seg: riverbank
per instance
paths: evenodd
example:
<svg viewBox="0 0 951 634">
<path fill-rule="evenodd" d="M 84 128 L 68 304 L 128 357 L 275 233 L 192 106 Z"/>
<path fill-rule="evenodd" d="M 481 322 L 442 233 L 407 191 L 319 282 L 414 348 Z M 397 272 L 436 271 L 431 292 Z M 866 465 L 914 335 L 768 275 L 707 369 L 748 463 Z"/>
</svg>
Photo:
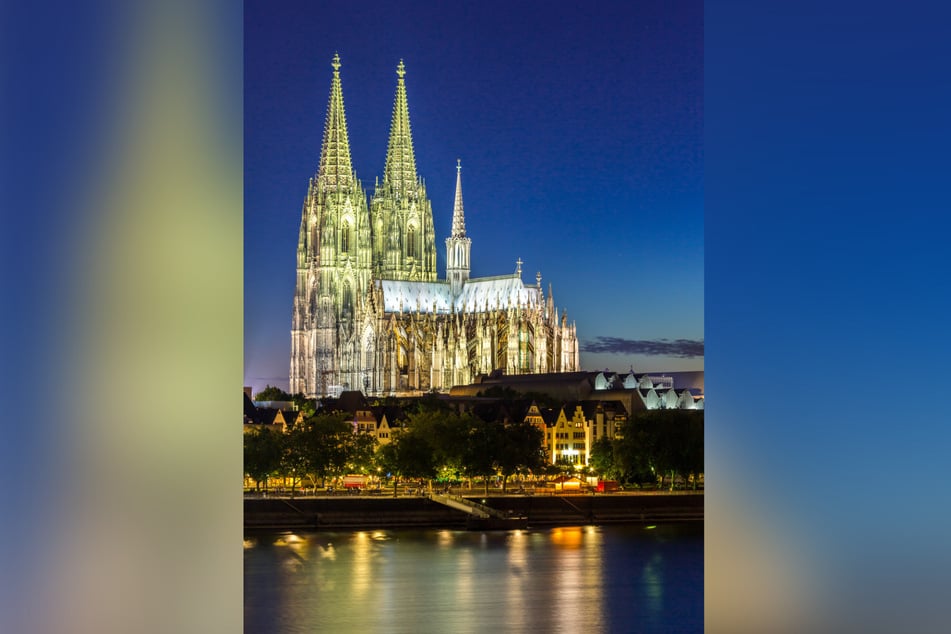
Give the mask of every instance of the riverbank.
<svg viewBox="0 0 951 634">
<path fill-rule="evenodd" d="M 244 499 L 244 525 L 246 530 L 267 529 L 353 530 L 394 528 L 440 528 L 465 530 L 470 519 L 466 513 L 443 505 L 424 497 L 328 497 Z M 702 522 L 704 515 L 704 494 L 654 494 L 646 495 L 630 494 L 544 496 L 464 496 L 505 514 L 527 518 L 528 527 L 588 524 Z"/>
</svg>

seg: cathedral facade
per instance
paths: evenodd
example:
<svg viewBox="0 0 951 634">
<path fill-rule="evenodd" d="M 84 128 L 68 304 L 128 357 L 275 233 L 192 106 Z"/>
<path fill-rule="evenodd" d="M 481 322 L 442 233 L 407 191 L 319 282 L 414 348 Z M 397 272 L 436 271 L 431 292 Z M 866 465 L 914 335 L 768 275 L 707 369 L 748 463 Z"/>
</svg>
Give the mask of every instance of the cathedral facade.
<svg viewBox="0 0 951 634">
<path fill-rule="evenodd" d="M 311 178 L 303 205 L 297 254 L 297 271 L 291 332 L 290 391 L 311 397 L 330 396 L 347 389 L 363 389 L 366 394 L 405 395 L 433 391 L 448 392 L 451 386 L 470 383 L 479 375 L 502 369 L 506 375 L 578 371 L 580 367 L 576 326 L 554 307 L 551 289 L 543 293 L 540 272 L 532 285 L 523 284 L 520 259 L 513 274 L 470 279 L 470 239 L 466 235 L 461 182 L 461 165 L 457 162 L 451 234 L 446 240 L 446 279 L 438 279 L 436 267 L 436 240 L 431 203 L 416 170 L 402 60 L 397 68 L 397 85 L 384 172 L 369 201 L 352 166 L 341 85 L 339 56 L 334 56 L 331 87 L 317 174 Z"/>
</svg>

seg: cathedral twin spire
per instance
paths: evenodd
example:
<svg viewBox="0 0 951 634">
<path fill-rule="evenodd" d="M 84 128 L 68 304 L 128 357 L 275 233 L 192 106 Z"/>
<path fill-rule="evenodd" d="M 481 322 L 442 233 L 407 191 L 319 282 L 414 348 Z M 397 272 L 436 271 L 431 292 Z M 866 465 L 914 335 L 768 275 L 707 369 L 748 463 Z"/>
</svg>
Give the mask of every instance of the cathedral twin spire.
<svg viewBox="0 0 951 634">
<path fill-rule="evenodd" d="M 425 187 L 417 176 L 405 82 L 405 67 L 401 59 L 396 72 L 398 78 L 382 184 L 378 182 L 370 207 L 371 226 L 373 230 L 373 257 L 374 273 L 382 279 L 420 281 L 435 281 L 437 277 L 436 267 L 435 236 L 431 204 L 426 195 Z"/>
<path fill-rule="evenodd" d="M 350 217 L 354 229 L 368 226 L 370 245 L 369 262 L 374 275 L 382 279 L 433 281 L 437 280 L 434 225 L 431 204 L 426 195 L 425 187 L 417 175 L 405 81 L 406 68 L 401 59 L 396 69 L 397 83 L 382 181 L 378 183 L 368 207 L 368 225 L 360 218 Z M 332 61 L 333 74 L 316 183 L 316 193 L 320 199 L 331 193 L 359 196 L 362 190 L 352 166 L 340 76 L 340 56 L 335 54 Z M 458 242 L 447 264 L 447 276 L 450 269 L 456 271 L 455 279 L 461 281 L 468 278 L 469 241 L 465 234 L 461 192 L 461 166 L 457 164 L 457 178 L 451 237 Z M 351 254 L 348 229 L 341 225 L 335 230 L 340 232 L 338 251 Z M 304 235 L 306 242 L 312 243 L 317 236 Z M 358 212 L 362 204 L 353 204 L 354 211 Z M 327 262 L 328 253 L 320 255 L 323 261 Z M 325 222 L 320 220 L 322 234 Z"/>
<path fill-rule="evenodd" d="M 401 194 L 408 194 L 415 191 L 417 184 L 417 178 L 405 84 L 405 67 L 401 59 L 397 68 L 398 80 L 391 124 L 391 128 L 384 172 L 384 186 L 388 185 Z"/>
<path fill-rule="evenodd" d="M 352 167 L 342 91 L 339 70 L 341 65 L 339 55 L 335 54 L 332 64 L 334 70 L 325 124 L 320 160 L 318 170 L 318 183 L 326 190 L 340 190 L 352 186 L 356 180 Z"/>
</svg>

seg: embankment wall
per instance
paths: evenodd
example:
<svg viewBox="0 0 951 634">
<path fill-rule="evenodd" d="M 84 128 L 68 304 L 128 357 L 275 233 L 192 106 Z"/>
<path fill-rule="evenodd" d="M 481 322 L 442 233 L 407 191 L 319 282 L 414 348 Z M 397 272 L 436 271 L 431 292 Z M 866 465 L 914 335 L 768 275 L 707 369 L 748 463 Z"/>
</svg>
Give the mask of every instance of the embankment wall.
<svg viewBox="0 0 951 634">
<path fill-rule="evenodd" d="M 424 497 L 379 498 L 363 497 L 319 497 L 315 498 L 296 498 L 244 499 L 244 520 L 246 529 L 282 529 L 355 530 L 363 529 L 433 527 L 452 529 L 466 529 L 467 516 L 464 512 L 449 508 Z M 652 495 L 487 496 L 465 496 L 501 511 L 527 517 L 529 527 L 587 524 L 629 523 L 653 523 L 703 520 L 704 495 Z"/>
</svg>

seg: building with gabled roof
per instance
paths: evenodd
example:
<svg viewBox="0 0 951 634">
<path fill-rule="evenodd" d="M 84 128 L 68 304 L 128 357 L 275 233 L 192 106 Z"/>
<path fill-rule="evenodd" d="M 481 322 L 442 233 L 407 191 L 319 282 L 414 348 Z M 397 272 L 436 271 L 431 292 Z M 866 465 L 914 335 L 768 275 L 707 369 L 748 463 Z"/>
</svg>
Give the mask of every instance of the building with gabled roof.
<svg viewBox="0 0 951 634">
<path fill-rule="evenodd" d="M 290 409 L 285 410 L 276 408 L 258 407 L 254 405 L 247 393 L 244 393 L 244 431 L 249 432 L 256 428 L 264 428 L 285 433 L 295 425 L 303 421 L 304 417 L 303 412 Z"/>
</svg>

